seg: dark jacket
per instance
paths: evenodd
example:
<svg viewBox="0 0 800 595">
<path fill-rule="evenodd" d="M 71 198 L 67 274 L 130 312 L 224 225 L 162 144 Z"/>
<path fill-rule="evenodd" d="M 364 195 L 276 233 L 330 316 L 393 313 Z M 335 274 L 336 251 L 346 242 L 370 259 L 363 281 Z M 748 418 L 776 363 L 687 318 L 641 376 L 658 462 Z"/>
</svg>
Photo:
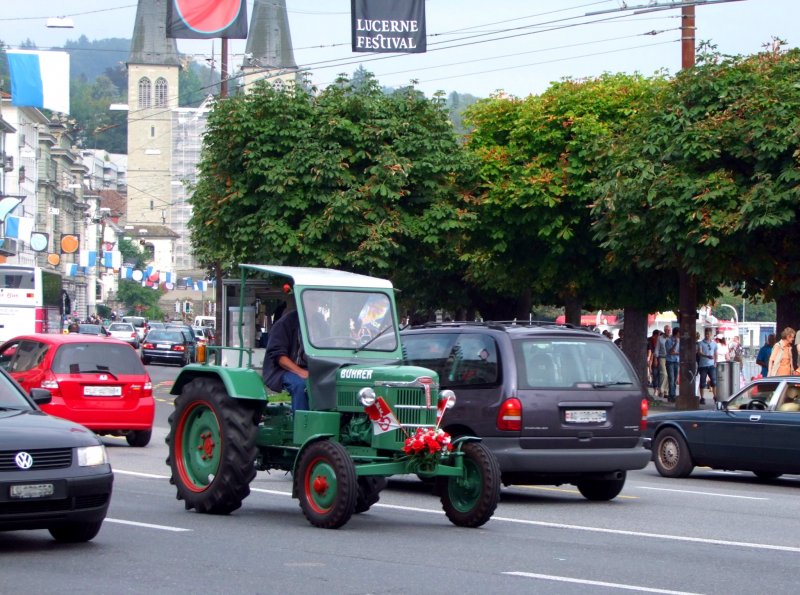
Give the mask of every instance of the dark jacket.
<svg viewBox="0 0 800 595">
<path fill-rule="evenodd" d="M 271 390 L 278 392 L 283 391 L 283 377 L 285 370 L 277 364 L 281 356 L 286 356 L 303 368 L 307 368 L 301 337 L 298 311 L 291 311 L 283 316 L 273 325 L 268 334 L 268 338 L 262 371 L 262 375 L 265 385 Z"/>
</svg>

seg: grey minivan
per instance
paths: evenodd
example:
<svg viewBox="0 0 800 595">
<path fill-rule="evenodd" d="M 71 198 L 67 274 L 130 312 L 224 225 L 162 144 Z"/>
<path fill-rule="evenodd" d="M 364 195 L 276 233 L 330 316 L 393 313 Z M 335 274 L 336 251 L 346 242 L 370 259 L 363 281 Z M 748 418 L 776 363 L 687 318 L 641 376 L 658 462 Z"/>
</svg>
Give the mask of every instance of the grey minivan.
<svg viewBox="0 0 800 595">
<path fill-rule="evenodd" d="M 651 455 L 642 442 L 647 410 L 646 396 L 634 370 L 625 356 L 611 341 L 594 332 L 562 325 L 536 323 L 526 324 L 481 322 L 477 323 L 431 323 L 406 329 L 401 334 L 406 363 L 434 369 L 439 375 L 441 386 L 453 390 L 457 398 L 456 405 L 446 412 L 442 424 L 452 436 L 477 435 L 494 453 L 500 465 L 504 484 L 576 485 L 581 494 L 589 500 L 609 500 L 615 498 L 623 488 L 628 470 L 645 468 Z"/>
</svg>

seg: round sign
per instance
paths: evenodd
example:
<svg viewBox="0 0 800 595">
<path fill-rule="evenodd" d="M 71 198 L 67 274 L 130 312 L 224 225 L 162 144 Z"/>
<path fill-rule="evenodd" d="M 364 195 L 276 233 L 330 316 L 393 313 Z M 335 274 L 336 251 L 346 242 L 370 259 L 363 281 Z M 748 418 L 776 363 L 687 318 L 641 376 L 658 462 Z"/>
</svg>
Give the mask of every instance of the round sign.
<svg viewBox="0 0 800 595">
<path fill-rule="evenodd" d="M 144 276 L 142 271 L 137 269 L 138 270 L 133 270 L 132 274 L 132 278 L 133 280 L 138 282 L 142 281 L 143 277 Z"/>
<path fill-rule="evenodd" d="M 225 29 L 233 24 L 239 15 L 241 7 L 245 3 L 232 1 L 222 2 L 215 0 L 175 0 L 175 8 L 181 19 L 187 27 L 198 33 L 207 34 L 216 33 Z"/>
<path fill-rule="evenodd" d="M 50 265 L 55 266 L 57 266 L 61 261 L 60 255 L 55 253 L 50 253 L 47 257 L 47 261 Z"/>
<path fill-rule="evenodd" d="M 47 234 L 36 232 L 38 233 L 32 233 L 30 237 L 30 246 L 33 251 L 40 252 L 46 250 L 48 246 L 48 238 Z"/>
<path fill-rule="evenodd" d="M 63 235 L 61 241 L 61 249 L 63 253 L 73 253 L 77 251 L 79 247 L 79 240 L 77 236 L 73 235 Z"/>
</svg>

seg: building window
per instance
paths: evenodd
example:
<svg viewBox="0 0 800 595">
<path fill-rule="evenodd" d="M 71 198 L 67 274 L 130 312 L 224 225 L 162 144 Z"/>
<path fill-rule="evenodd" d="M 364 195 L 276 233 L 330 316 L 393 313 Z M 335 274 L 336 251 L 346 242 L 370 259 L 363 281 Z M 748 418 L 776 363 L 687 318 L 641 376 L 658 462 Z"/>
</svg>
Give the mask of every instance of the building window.
<svg viewBox="0 0 800 595">
<path fill-rule="evenodd" d="M 151 126 L 150 132 L 150 136 L 151 138 L 155 138 L 156 134 L 156 131 L 155 126 Z"/>
<path fill-rule="evenodd" d="M 151 83 L 149 79 L 143 76 L 138 83 L 138 102 L 139 108 L 151 108 Z"/>
<path fill-rule="evenodd" d="M 167 80 L 160 76 L 155 83 L 155 107 L 166 107 L 168 102 L 168 85 Z"/>
</svg>

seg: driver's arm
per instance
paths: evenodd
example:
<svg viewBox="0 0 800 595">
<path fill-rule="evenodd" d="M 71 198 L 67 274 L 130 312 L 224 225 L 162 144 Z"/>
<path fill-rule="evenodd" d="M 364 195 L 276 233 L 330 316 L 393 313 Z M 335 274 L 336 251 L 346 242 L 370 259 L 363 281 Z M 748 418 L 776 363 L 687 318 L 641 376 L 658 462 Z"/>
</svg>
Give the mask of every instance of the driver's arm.
<svg viewBox="0 0 800 595">
<path fill-rule="evenodd" d="M 302 368 L 295 363 L 292 359 L 285 355 L 280 355 L 277 361 L 278 365 L 285 370 L 296 374 L 304 379 L 308 379 L 308 370 Z"/>
</svg>

